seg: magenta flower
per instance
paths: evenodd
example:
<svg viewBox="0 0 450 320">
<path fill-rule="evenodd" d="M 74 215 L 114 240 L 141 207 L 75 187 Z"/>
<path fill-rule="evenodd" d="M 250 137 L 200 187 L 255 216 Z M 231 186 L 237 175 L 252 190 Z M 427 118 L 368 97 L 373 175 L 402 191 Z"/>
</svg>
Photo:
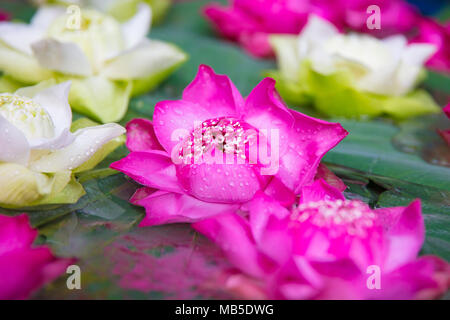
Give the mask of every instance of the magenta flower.
<svg viewBox="0 0 450 320">
<path fill-rule="evenodd" d="M 444 130 L 442 130 L 438 129 L 438 132 L 447 144 L 450 146 L 450 129 Z M 450 103 L 445 107 L 444 106 L 443 110 L 447 117 L 450 119 Z"/>
<path fill-rule="evenodd" d="M 9 13 L 0 10 L 0 22 L 2 21 L 6 21 L 10 19 L 10 17 Z"/>
<path fill-rule="evenodd" d="M 70 263 L 71 259 L 59 259 L 53 256 L 49 248 L 42 246 L 33 247 L 32 245 L 37 235 L 37 231 L 31 228 L 27 215 L 23 214 L 19 216 L 12 217 L 0 215 L 0 299 L 26 299 L 36 290 L 45 284 L 53 280 L 62 274 Z"/>
<path fill-rule="evenodd" d="M 288 205 L 294 202 L 296 193 L 304 186 L 313 181 L 322 157 L 348 134 L 340 125 L 312 118 L 287 108 L 274 88 L 274 79 L 267 78 L 260 82 L 245 100 L 227 76 L 215 74 L 210 67 L 201 65 L 194 81 L 186 87 L 181 100 L 173 101 L 162 101 L 156 104 L 152 122 L 144 119 L 134 119 L 127 126 L 127 145 L 131 153 L 125 158 L 113 163 L 111 167 L 124 173 L 146 187 L 137 191 L 131 200 L 135 204 L 146 208 L 147 215 L 140 225 L 145 226 L 176 222 L 194 222 L 216 214 L 233 213 L 244 204 L 251 200 L 258 190 L 274 196 L 283 204 Z"/>
<path fill-rule="evenodd" d="M 339 1 L 341 10 L 343 22 L 346 28 L 363 33 L 368 33 L 379 37 L 383 37 L 401 33 L 405 33 L 409 32 L 415 27 L 419 14 L 415 8 L 404 0 L 344 0 Z M 371 21 L 369 18 L 375 11 L 367 12 L 369 7 L 376 5 L 380 10 L 380 29 L 368 29 L 368 20 Z"/>
<path fill-rule="evenodd" d="M 336 13 L 340 11 L 338 6 L 331 1 L 313 0 L 298 1 L 294 0 L 234 0 L 230 7 L 224 7 L 218 4 L 211 4 L 206 6 L 203 12 L 223 36 L 233 41 L 240 43 L 247 51 L 256 56 L 261 57 L 269 56 L 273 54 L 271 47 L 268 41 L 268 35 L 281 33 L 296 34 L 300 32 L 305 24 L 309 13 L 314 13 L 339 25 L 338 17 L 336 17 Z"/>
<path fill-rule="evenodd" d="M 446 26 L 442 25 L 430 18 L 421 18 L 419 24 L 419 32 L 418 36 L 413 39 L 412 42 L 424 43 L 430 43 L 435 45 L 438 49 L 436 53 L 427 61 L 427 66 L 432 69 L 443 72 L 450 73 L 450 22 Z"/>
<path fill-rule="evenodd" d="M 292 0 L 233 0 L 228 8 L 217 4 L 206 5 L 204 12 L 206 16 L 223 36 L 240 44 L 245 50 L 258 57 L 266 57 L 274 54 L 268 40 L 269 34 L 297 34 L 301 32 L 308 19 L 308 14 L 315 14 L 329 21 L 340 29 L 347 29 L 378 36 L 387 36 L 411 31 L 415 25 L 418 14 L 416 9 L 403 0 L 306 0 L 302 1 Z M 381 15 L 381 22 L 380 29 L 369 29 L 367 23 L 370 15 L 367 11 L 369 7 L 374 5 L 379 6 Z"/>
<path fill-rule="evenodd" d="M 244 273 L 260 280 L 268 298 L 279 299 L 393 299 L 436 298 L 450 288 L 450 265 L 446 262 L 434 256 L 417 257 L 424 240 L 424 224 L 419 201 L 415 201 L 407 207 L 400 207 L 372 210 L 363 202 L 356 200 L 345 200 L 340 192 L 320 179 L 301 190 L 299 205 L 289 211 L 272 198 L 259 192 L 249 206 L 249 219 L 236 214 L 226 214 L 210 218 L 194 224 L 194 228 L 211 239 L 221 247 L 231 262 Z M 369 276 L 378 271 L 379 278 Z"/>
</svg>

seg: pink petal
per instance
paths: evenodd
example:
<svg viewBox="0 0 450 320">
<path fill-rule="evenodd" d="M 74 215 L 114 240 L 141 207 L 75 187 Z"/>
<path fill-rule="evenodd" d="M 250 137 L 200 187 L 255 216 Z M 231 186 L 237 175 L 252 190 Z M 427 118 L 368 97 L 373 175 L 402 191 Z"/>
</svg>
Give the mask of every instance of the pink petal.
<svg viewBox="0 0 450 320">
<path fill-rule="evenodd" d="M 9 13 L 2 11 L 0 11 L 0 21 L 6 21 L 10 19 L 10 17 Z"/>
<path fill-rule="evenodd" d="M 266 130 L 265 134 L 269 138 L 273 130 L 277 131 L 280 139 L 280 141 L 270 141 L 270 143 L 274 143 L 278 142 L 279 146 L 279 153 L 283 154 L 287 148 L 289 133 L 294 123 L 294 118 L 290 110 L 288 110 L 275 88 L 275 80 L 269 78 L 265 78 L 253 89 L 247 98 L 246 101 L 244 113 L 242 116 L 245 121 L 254 127 L 260 130 Z"/>
<path fill-rule="evenodd" d="M 387 235 L 388 237 L 388 251 L 385 259 L 384 268 L 386 271 L 394 269 L 401 265 L 415 260 L 423 244 L 425 236 L 425 228 L 423 218 L 421 211 L 421 205 L 420 200 L 415 200 L 407 207 L 403 211 L 400 215 L 397 223 L 390 228 Z"/>
<path fill-rule="evenodd" d="M 136 118 L 127 123 L 126 127 L 127 133 L 127 139 L 126 143 L 127 147 L 130 151 L 140 151 L 159 150 L 163 150 L 162 146 L 161 146 L 156 137 L 153 126 L 152 122 L 149 120 Z"/>
<path fill-rule="evenodd" d="M 382 269 L 381 282 L 381 289 L 377 290 L 366 290 L 367 298 L 374 299 L 400 299 L 404 300 L 415 299 L 435 299 L 439 298 L 449 290 L 450 286 L 450 267 L 447 262 L 437 257 L 431 256 L 424 256 L 398 268 L 386 274 Z"/>
<path fill-rule="evenodd" d="M 437 130 L 440 135 L 445 142 L 446 142 L 449 147 L 450 147 L 450 130 L 438 130 L 440 129 Z"/>
<path fill-rule="evenodd" d="M 252 231 L 253 236 L 257 242 L 261 240 L 263 235 L 265 231 L 268 226 L 269 218 L 272 216 L 279 220 L 282 220 L 289 217 L 290 213 L 287 209 L 282 206 L 272 197 L 268 196 L 261 192 L 258 192 L 248 206 L 250 214 L 249 215 L 250 226 Z"/>
<path fill-rule="evenodd" d="M 260 191 L 249 204 L 249 209 L 250 213 L 249 218 L 251 230 L 260 251 L 275 260 L 278 264 L 282 265 L 288 260 L 292 253 L 292 237 L 288 230 L 290 212 L 282 206 L 274 199 L 261 192 Z"/>
<path fill-rule="evenodd" d="M 212 22 L 216 25 L 215 26 L 222 35 L 232 40 L 238 40 L 239 34 L 244 31 L 249 31 L 258 29 L 258 24 L 250 17 L 241 10 L 226 8 L 216 4 L 213 4 L 205 6 L 204 11 L 205 16 Z"/>
<path fill-rule="evenodd" d="M 182 138 L 188 136 L 195 126 L 201 124 L 202 121 L 213 118 L 215 114 L 206 108 L 188 101 L 180 100 L 173 101 L 161 101 L 156 104 L 153 116 L 153 124 L 156 136 L 160 143 L 170 155 Z"/>
<path fill-rule="evenodd" d="M 138 205 L 139 201 L 149 196 L 159 190 L 153 188 L 147 187 L 142 187 L 144 188 L 139 188 L 132 196 L 129 201 L 133 204 Z"/>
<path fill-rule="evenodd" d="M 191 102 L 209 110 L 216 117 L 223 117 L 225 116 L 236 117 L 238 111 L 242 109 L 244 104 L 244 100 L 238 90 L 226 75 L 217 75 L 211 67 L 204 65 L 200 65 L 198 72 L 195 78 L 183 91 L 183 100 Z"/>
<path fill-rule="evenodd" d="M 246 220 L 236 214 L 224 214 L 193 224 L 194 229 L 207 237 L 221 247 L 227 257 L 233 265 L 250 275 L 258 277 L 264 276 L 268 270 L 272 267 L 267 259 L 259 253 L 253 240 L 249 226 Z"/>
<path fill-rule="evenodd" d="M 405 1 L 401 0 L 380 0 L 376 1 L 372 0 L 353 0 L 348 2 L 343 3 L 346 9 L 344 12 L 346 21 L 349 28 L 363 32 L 369 33 L 376 36 L 385 36 L 410 31 L 416 24 L 418 15 L 415 9 Z M 367 17 L 368 19 L 367 8 L 371 5 L 378 5 L 381 11 L 382 29 L 375 29 L 371 30 L 367 28 Z"/>
<path fill-rule="evenodd" d="M 233 213 L 240 207 L 237 205 L 232 205 L 216 203 L 210 203 L 202 201 L 188 195 L 161 191 L 158 191 L 140 200 L 136 201 L 136 204 L 145 207 L 146 211 L 146 216 L 140 223 L 139 227 L 158 225 L 169 223 L 178 223 L 183 222 L 190 223 L 194 222 L 217 215 L 227 213 Z"/>
<path fill-rule="evenodd" d="M 12 217 L 4 216 L 0 215 L 0 299 L 24 299 L 28 298 L 30 294 L 45 284 L 60 276 L 73 261 L 69 259 L 59 259 L 55 258 L 47 247 L 31 248 L 38 231 L 31 229 L 27 215 L 23 215 Z"/>
<path fill-rule="evenodd" d="M 316 175 L 314 179 L 316 180 L 320 179 L 324 179 L 327 183 L 338 190 L 342 192 L 346 189 L 346 186 L 343 181 L 332 172 L 325 164 L 321 163 L 320 163 L 317 169 L 317 171 Z"/>
<path fill-rule="evenodd" d="M 331 123 L 310 117 L 293 110 L 291 112 L 295 119 L 295 123 L 288 136 L 288 151 L 280 157 L 280 169 L 277 175 L 284 184 L 298 193 L 304 185 L 311 183 L 317 171 L 320 161 L 325 154 L 339 143 L 349 133 L 338 123 Z"/>
<path fill-rule="evenodd" d="M 448 105 L 443 108 L 443 110 L 447 117 L 450 119 L 450 102 Z"/>
<path fill-rule="evenodd" d="M 243 48 L 256 57 L 271 57 L 274 53 L 271 45 L 269 41 L 269 34 L 262 32 L 256 32 L 254 33 L 242 33 L 239 38 L 239 42 L 242 44 Z"/>
<path fill-rule="evenodd" d="M 149 151 L 147 152 L 132 152 L 126 157 L 118 161 L 111 164 L 110 167 L 123 173 L 144 185 L 150 187 L 174 192 L 183 193 L 183 190 L 180 188 L 176 174 L 176 169 L 170 157 L 162 151 Z"/>
<path fill-rule="evenodd" d="M 43 285 L 48 280 L 44 272 L 46 265 L 53 262 L 54 258 L 48 248 L 39 248 L 37 249 L 30 249 L 16 250 L 0 256 L 0 277 L 2 284 L 0 287 L 0 299 L 26 299 L 35 290 Z M 60 269 L 58 275 L 62 273 L 65 269 Z"/>
<path fill-rule="evenodd" d="M 430 18 L 426 18 L 421 17 L 418 26 L 419 32 L 418 36 L 414 38 L 411 42 L 416 43 L 424 43 L 422 42 L 433 44 L 438 48 L 437 52 L 428 60 L 427 65 L 430 68 L 440 72 L 450 72 L 450 27 L 442 25 L 436 21 Z"/>
<path fill-rule="evenodd" d="M 201 163 L 203 164 L 183 165 L 177 165 L 177 173 L 180 184 L 187 192 L 201 200 L 209 202 L 230 203 L 242 203 L 251 200 L 255 193 L 265 185 L 267 177 L 260 177 L 251 165 L 243 164 L 213 164 Z"/>
<path fill-rule="evenodd" d="M 311 202 L 316 202 L 326 200 L 334 201 L 335 200 L 345 200 L 344 196 L 340 191 L 326 183 L 324 179 L 320 179 L 315 181 L 312 185 L 303 187 L 301 190 L 300 204 Z"/>
<path fill-rule="evenodd" d="M 296 200 L 296 196 L 294 192 L 285 186 L 278 178 L 274 177 L 273 177 L 269 184 L 267 186 L 264 191 L 265 194 L 275 199 L 282 205 L 286 207 L 290 206 L 294 204 Z"/>
<path fill-rule="evenodd" d="M 299 256 L 295 256 L 278 271 L 275 276 L 270 282 L 269 288 L 271 298 L 276 299 L 302 300 L 311 299 L 318 295 L 324 284 L 323 279 L 319 273 L 317 273 L 306 258 Z"/>
<path fill-rule="evenodd" d="M 0 256 L 9 252 L 22 249 L 26 249 L 30 247 L 37 235 L 37 231 L 31 228 L 27 214 L 20 214 L 22 215 L 12 217 L 3 215 L 0 215 Z"/>
</svg>

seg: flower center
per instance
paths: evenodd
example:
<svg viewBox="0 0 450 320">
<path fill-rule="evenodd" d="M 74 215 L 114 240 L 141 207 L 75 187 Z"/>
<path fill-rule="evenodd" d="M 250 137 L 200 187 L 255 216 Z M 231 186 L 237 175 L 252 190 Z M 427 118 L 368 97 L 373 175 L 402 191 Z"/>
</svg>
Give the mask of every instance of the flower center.
<svg viewBox="0 0 450 320">
<path fill-rule="evenodd" d="M 334 201 L 324 200 L 325 201 L 311 202 L 302 204 L 293 210 L 291 217 L 293 221 L 303 222 L 307 221 L 319 227 L 329 228 L 331 233 L 335 236 L 346 234 L 363 237 L 367 234 L 367 230 L 375 225 L 376 214 L 364 203 L 356 200 L 338 200 Z"/>
<path fill-rule="evenodd" d="M 95 73 L 99 72 L 106 61 L 123 50 L 125 45 L 120 25 L 115 19 L 107 15 L 88 9 L 83 9 L 78 18 L 62 15 L 54 20 L 47 31 L 49 36 L 63 42 L 69 42 L 77 44 L 88 58 Z"/>
<path fill-rule="evenodd" d="M 2 116 L 17 128 L 22 131 L 28 140 L 34 139 L 49 138 L 54 137 L 54 125 L 48 113 L 38 104 L 27 98 L 16 95 L 8 94 L 0 94 L 0 115 Z"/>
<path fill-rule="evenodd" d="M 201 163 L 204 158 L 208 156 L 218 156 L 229 155 L 238 157 L 243 163 L 248 157 L 248 146 L 254 143 L 256 138 L 256 131 L 247 124 L 235 119 L 222 117 L 224 118 L 216 118 L 207 120 L 196 126 L 189 136 L 185 138 L 181 145 L 178 156 L 185 164 L 194 163 Z M 218 154 L 216 151 L 220 151 Z"/>
</svg>

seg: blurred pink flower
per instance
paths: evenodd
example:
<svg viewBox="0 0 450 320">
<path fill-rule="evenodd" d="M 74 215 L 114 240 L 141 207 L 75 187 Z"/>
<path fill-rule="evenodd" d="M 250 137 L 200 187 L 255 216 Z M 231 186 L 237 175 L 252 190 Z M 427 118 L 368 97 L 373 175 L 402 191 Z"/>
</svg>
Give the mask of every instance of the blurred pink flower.
<svg viewBox="0 0 450 320">
<path fill-rule="evenodd" d="M 450 146 L 450 129 L 446 130 L 439 130 L 438 128 L 438 132 L 447 144 Z M 444 106 L 443 110 L 446 116 L 450 119 L 450 103 L 445 107 Z"/>
<path fill-rule="evenodd" d="M 327 19 L 339 26 L 339 21 L 336 15 L 337 7 L 331 1 L 317 0 L 307 0 L 303 1 L 289 0 L 234 0 L 229 7 L 224 7 L 218 4 L 209 4 L 204 9 L 204 14 L 215 26 L 223 36 L 233 41 L 240 43 L 247 51 L 256 56 L 261 57 L 269 56 L 273 54 L 272 50 L 268 41 L 268 35 L 273 34 L 285 33 L 292 34 L 296 34 L 300 32 L 305 24 L 309 13 L 314 13 Z"/>
<path fill-rule="evenodd" d="M 267 38 L 271 34 L 298 34 L 303 28 L 307 21 L 309 14 L 315 14 L 331 22 L 340 29 L 349 29 L 377 36 L 387 36 L 399 33 L 410 32 L 415 25 L 418 13 L 413 7 L 403 0 L 306 0 L 302 1 L 290 0 L 232 0 L 230 6 L 226 7 L 216 4 L 209 4 L 204 9 L 204 13 L 222 35 L 227 38 L 238 43 L 249 52 L 258 57 L 266 57 L 274 54 Z M 367 21 L 371 14 L 366 11 L 372 5 L 376 5 L 380 8 L 381 16 L 381 29 L 368 29 Z"/>
<path fill-rule="evenodd" d="M 418 36 L 413 39 L 412 42 L 422 42 L 434 44 L 439 50 L 427 61 L 427 66 L 432 69 L 443 72 L 450 73 L 450 22 L 446 26 L 442 25 L 430 18 L 420 18 L 418 25 L 419 32 Z"/>
<path fill-rule="evenodd" d="M 419 201 L 415 201 L 407 207 L 386 208 L 373 210 L 361 201 L 355 200 L 345 200 L 340 192 L 320 179 L 311 185 L 303 188 L 298 206 L 289 211 L 273 199 L 259 192 L 249 206 L 249 215 L 248 219 L 235 213 L 216 216 L 194 224 L 194 228 L 212 240 L 223 249 L 230 262 L 246 274 L 264 281 L 267 298 L 278 299 L 417 299 L 436 298 L 448 290 L 450 283 L 450 268 L 448 263 L 434 256 L 417 257 L 424 240 L 424 224 Z M 379 289 L 372 287 L 371 268 L 380 268 L 380 284 Z"/>
<path fill-rule="evenodd" d="M 10 17 L 9 13 L 0 10 L 0 22 L 2 21 L 6 21 L 10 19 Z"/>
<path fill-rule="evenodd" d="M 26 299 L 36 290 L 45 284 L 53 280 L 62 274 L 70 263 L 70 259 L 59 259 L 53 256 L 49 248 L 42 246 L 33 247 L 32 245 L 37 235 L 37 231 L 31 228 L 27 215 L 23 214 L 19 216 L 12 217 L 0 215 L 0 299 Z"/>
<path fill-rule="evenodd" d="M 339 2 L 345 27 L 351 30 L 363 33 L 368 33 L 374 36 L 383 37 L 401 33 L 408 33 L 415 27 L 418 17 L 420 16 L 418 11 L 411 5 L 404 0 L 343 0 Z M 369 29 L 367 25 L 368 19 L 372 13 L 367 12 L 369 7 L 375 5 L 380 8 L 380 29 Z"/>
<path fill-rule="evenodd" d="M 233 213 L 253 198 L 256 192 L 261 190 L 275 197 L 284 205 L 291 205 L 295 200 L 295 195 L 301 188 L 314 180 L 322 157 L 348 134 L 339 124 L 327 122 L 309 117 L 286 107 L 274 88 L 275 82 L 269 78 L 262 80 L 245 100 L 227 76 L 215 74 L 210 67 L 201 65 L 194 81 L 186 87 L 181 100 L 173 101 L 162 101 L 156 104 L 152 122 L 144 119 L 133 119 L 127 126 L 127 145 L 131 153 L 125 158 L 113 163 L 111 167 L 124 173 L 146 187 L 138 190 L 131 200 L 135 204 L 146 208 L 147 215 L 140 225 L 145 226 L 178 222 L 194 222 L 218 214 Z M 322 170 L 318 174 L 338 181 L 337 177 Z M 262 155 L 268 155 L 268 159 L 262 159 Z"/>
</svg>

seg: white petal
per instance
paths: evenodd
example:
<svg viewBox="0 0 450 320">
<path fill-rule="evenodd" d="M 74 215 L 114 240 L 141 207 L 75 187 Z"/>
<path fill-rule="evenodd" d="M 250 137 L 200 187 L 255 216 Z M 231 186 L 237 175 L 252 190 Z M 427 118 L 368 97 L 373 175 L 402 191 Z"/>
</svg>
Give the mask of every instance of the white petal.
<svg viewBox="0 0 450 320">
<path fill-rule="evenodd" d="M 0 22 L 0 40 L 7 44 L 9 46 L 19 51 L 30 55 L 32 54 L 31 45 L 33 43 L 40 40 L 44 37 L 44 33 L 41 29 L 30 26 L 26 24 L 21 23 L 9 22 Z"/>
<path fill-rule="evenodd" d="M 382 40 L 382 41 L 386 47 L 388 47 L 394 57 L 402 58 L 401 57 L 407 45 L 407 38 L 401 35 L 394 35 L 396 36 L 391 36 Z"/>
<path fill-rule="evenodd" d="M 423 68 L 424 63 L 435 53 L 436 49 L 435 45 L 427 44 L 411 44 L 404 50 L 401 62 L 399 67 L 395 75 L 395 85 L 393 94 L 398 95 L 402 95 L 407 93 L 412 90 L 417 83 L 418 78 Z"/>
<path fill-rule="evenodd" d="M 0 157 L 0 162 L 11 162 L 26 165 L 28 161 L 30 154 L 30 149 L 29 145 L 25 136 L 21 131 L 0 115 L 0 144 L 1 148 Z"/>
<path fill-rule="evenodd" d="M 421 43 L 409 44 L 403 54 L 403 61 L 408 64 L 411 65 L 423 66 L 423 65 L 437 50 L 436 46 L 432 44 Z"/>
<path fill-rule="evenodd" d="M 324 43 L 334 36 L 339 34 L 339 31 L 333 24 L 322 18 L 313 14 L 310 14 L 306 25 L 299 36 L 298 49 L 300 57 L 307 55 L 311 51 L 323 46 Z"/>
<path fill-rule="evenodd" d="M 58 6 L 42 6 L 44 7 L 40 7 L 31 20 L 30 25 L 31 25 L 36 28 L 43 29 L 41 30 L 46 31 L 54 20 L 61 15 L 65 14 L 65 10 L 64 7 Z"/>
<path fill-rule="evenodd" d="M 75 139 L 72 144 L 62 149 L 56 151 L 44 156 L 37 160 L 32 162 L 29 167 L 34 170 L 41 172 L 54 172 L 68 170 L 72 170 L 84 163 L 98 150 L 107 142 L 125 133 L 127 131 L 118 124 L 112 123 L 99 126 L 84 128 L 75 132 Z"/>
<path fill-rule="evenodd" d="M 70 81 L 69 81 L 47 88 L 36 94 L 33 100 L 34 101 L 42 106 L 48 113 L 52 120 L 53 124 L 55 127 L 55 134 L 53 139 L 42 139 L 30 142 L 32 149 L 59 149 L 65 147 L 74 141 L 74 136 L 70 132 L 70 128 L 72 120 L 72 115 L 70 106 L 68 102 L 68 97 L 71 85 Z"/>
<path fill-rule="evenodd" d="M 41 67 L 36 59 L 32 56 L 12 48 L 0 41 L 0 70 L 14 79 L 23 83 L 31 85 L 50 78 L 54 75 L 50 71 Z"/>
<path fill-rule="evenodd" d="M 163 71 L 180 62 L 187 58 L 185 54 L 173 45 L 159 41 L 145 39 L 141 44 L 134 48 L 123 53 L 109 62 L 102 71 L 102 74 L 111 79 L 135 79 L 144 78 Z"/>
<path fill-rule="evenodd" d="M 32 48 L 34 55 L 42 66 L 48 69 L 57 71 L 68 74 L 84 76 L 88 76 L 92 74 L 91 66 L 89 60 L 77 44 L 68 42 L 61 42 L 54 39 L 45 39 L 32 44 Z"/>
<path fill-rule="evenodd" d="M 298 75 L 299 67 L 301 62 L 297 50 L 297 37 L 290 35 L 274 35 L 270 37 L 270 42 L 276 53 L 277 57 L 277 63 L 281 72 L 284 77 L 293 81 L 298 81 Z"/>
<path fill-rule="evenodd" d="M 152 13 L 151 9 L 147 4 L 141 3 L 138 8 L 137 12 L 131 19 L 126 22 L 122 24 L 122 33 L 124 38 L 125 44 L 125 48 L 128 49 L 132 48 L 139 44 L 146 36 L 150 29 Z"/>
<path fill-rule="evenodd" d="M 14 94 L 32 99 L 32 98 L 45 89 L 55 85 L 55 83 L 56 83 L 54 79 L 49 80 L 43 81 L 35 85 L 26 87 L 18 88 L 20 89 L 16 90 Z"/>
</svg>

